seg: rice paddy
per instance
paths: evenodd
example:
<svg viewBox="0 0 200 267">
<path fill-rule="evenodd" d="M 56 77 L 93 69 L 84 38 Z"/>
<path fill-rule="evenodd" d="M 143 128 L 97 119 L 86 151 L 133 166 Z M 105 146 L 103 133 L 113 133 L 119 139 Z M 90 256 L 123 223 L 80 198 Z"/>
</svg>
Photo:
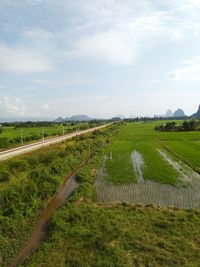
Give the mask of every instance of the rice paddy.
<svg viewBox="0 0 200 267">
<path fill-rule="evenodd" d="M 125 202 L 131 204 L 148 204 L 152 203 L 163 206 L 173 206 L 181 208 L 200 208 L 200 148 L 199 144 L 200 136 L 200 132 L 157 132 L 153 129 L 158 122 L 154 123 L 130 123 L 123 126 L 119 134 L 112 145 L 107 149 L 106 154 L 102 168 L 99 172 L 95 183 L 97 200 L 102 203 L 120 203 Z M 108 156 L 112 154 L 112 158 Z"/>
</svg>

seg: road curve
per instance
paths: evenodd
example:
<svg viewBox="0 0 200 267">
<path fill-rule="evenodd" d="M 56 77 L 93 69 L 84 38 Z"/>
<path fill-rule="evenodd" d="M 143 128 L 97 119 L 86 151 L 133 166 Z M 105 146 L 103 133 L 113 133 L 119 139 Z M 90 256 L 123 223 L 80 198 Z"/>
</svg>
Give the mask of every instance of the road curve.
<svg viewBox="0 0 200 267">
<path fill-rule="evenodd" d="M 49 140 L 40 141 L 35 143 L 22 146 L 4 151 L 0 152 L 0 160 L 5 160 L 31 151 L 39 149 L 46 146 L 64 141 L 71 138 L 95 131 L 106 127 L 112 124 L 113 123 L 108 123 L 110 124 L 107 124 L 99 126 L 84 130 L 76 132 L 61 136 L 48 139 Z"/>
</svg>

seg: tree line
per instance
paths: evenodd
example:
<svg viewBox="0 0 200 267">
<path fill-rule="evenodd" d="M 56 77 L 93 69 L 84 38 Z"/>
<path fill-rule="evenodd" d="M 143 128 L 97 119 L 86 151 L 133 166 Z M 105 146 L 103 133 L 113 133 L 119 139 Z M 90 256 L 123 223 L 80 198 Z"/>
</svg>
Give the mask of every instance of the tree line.
<svg viewBox="0 0 200 267">
<path fill-rule="evenodd" d="M 159 126 L 157 126 L 156 125 L 155 130 L 162 131 L 199 131 L 200 129 L 200 120 L 193 120 L 195 119 L 187 121 L 186 120 L 180 124 L 177 124 L 177 122 L 168 122 Z"/>
</svg>

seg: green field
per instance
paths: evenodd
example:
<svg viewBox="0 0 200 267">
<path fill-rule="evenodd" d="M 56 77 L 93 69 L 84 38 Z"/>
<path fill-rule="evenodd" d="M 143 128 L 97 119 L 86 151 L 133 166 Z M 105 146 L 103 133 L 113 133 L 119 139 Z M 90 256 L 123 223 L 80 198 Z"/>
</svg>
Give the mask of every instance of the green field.
<svg viewBox="0 0 200 267">
<path fill-rule="evenodd" d="M 195 142 L 183 140 L 167 140 L 169 141 L 164 141 L 163 144 L 169 151 L 181 160 L 187 164 L 197 172 L 200 173 L 200 146 L 197 146 Z"/>
<path fill-rule="evenodd" d="M 144 160 L 144 165 L 142 169 L 145 180 L 150 180 L 161 183 L 176 185 L 178 181 L 179 174 L 176 169 L 167 162 L 160 154 L 158 150 L 159 149 L 163 150 L 169 153 L 171 157 L 178 161 L 182 160 L 186 164 L 200 174 L 200 147 L 198 141 L 200 141 L 200 132 L 161 132 L 155 131 L 155 126 L 160 124 L 160 122 L 148 122 L 146 123 L 140 122 L 138 123 L 132 123 L 124 125 L 120 133 L 112 145 L 108 148 L 107 152 L 108 156 L 112 152 L 112 160 L 108 159 L 106 163 L 106 167 L 108 175 L 108 179 L 115 183 L 130 183 L 134 181 L 135 177 L 133 167 L 131 163 L 131 154 L 135 149 L 141 154 Z"/>
<path fill-rule="evenodd" d="M 38 220 L 43 209 L 48 206 L 50 200 L 59 189 L 65 177 L 90 155 L 94 151 L 90 160 L 76 175 L 79 186 L 74 193 L 63 206 L 52 216 L 48 229 L 48 236 L 37 249 L 22 265 L 29 267 L 57 267 L 86 266 L 113 267 L 120 266 L 147 267 L 199 266 L 200 258 L 200 211 L 191 207 L 200 209 L 200 183 L 193 187 L 179 185 L 179 173 L 161 155 L 158 150 L 162 150 L 175 161 L 180 162 L 197 171 L 199 167 L 200 150 L 199 141 L 199 132 L 159 132 L 154 130 L 155 125 L 161 122 L 150 122 L 148 123 L 132 123 L 117 125 L 59 144 L 47 147 L 40 151 L 35 151 L 26 155 L 11 159 L 0 163 L 0 211 L 0 266 L 7 266 L 26 242 Z M 142 169 L 144 177 L 144 182 L 138 182 L 137 175 L 134 170 L 131 155 L 135 149 L 143 156 L 144 162 Z M 100 179 L 99 183 L 103 186 L 98 190 L 96 183 L 103 167 L 101 162 L 105 162 L 106 172 L 106 182 Z M 99 193 L 109 196 L 105 201 L 99 201 Z M 113 195 L 117 201 L 111 202 Z M 167 208 L 172 203 L 175 208 Z M 184 210 L 176 207 L 186 207 Z M 134 201 L 129 201 L 130 196 Z"/>
<path fill-rule="evenodd" d="M 51 224 L 51 232 L 48 239 L 32 257 L 27 262 L 24 266 L 31 267 L 52 267 L 56 266 L 63 267 L 69 267 L 73 266 L 82 267 L 88 266 L 109 267 L 119 267 L 123 266 L 134 267 L 140 267 L 149 266 L 156 267 L 199 266 L 200 256 L 200 213 L 193 211 L 179 211 L 163 209 L 157 209 L 149 207 L 140 208 L 127 206 L 118 205 L 106 207 L 100 205 L 88 204 L 77 205 L 74 203 L 63 207 L 55 216 Z"/>
<path fill-rule="evenodd" d="M 85 129 L 89 126 L 88 123 L 78 123 L 74 125 L 68 124 L 70 125 L 55 124 L 53 124 L 53 122 L 51 126 L 44 126 L 26 127 L 17 127 L 13 126 L 5 127 L 1 127 L 2 131 L 0 134 L 0 150 L 5 149 L 27 143 L 33 142 L 38 140 L 42 140 L 44 134 L 44 138 L 48 138 L 54 136 L 58 136 L 69 133 L 76 130 L 77 129 Z"/>
</svg>

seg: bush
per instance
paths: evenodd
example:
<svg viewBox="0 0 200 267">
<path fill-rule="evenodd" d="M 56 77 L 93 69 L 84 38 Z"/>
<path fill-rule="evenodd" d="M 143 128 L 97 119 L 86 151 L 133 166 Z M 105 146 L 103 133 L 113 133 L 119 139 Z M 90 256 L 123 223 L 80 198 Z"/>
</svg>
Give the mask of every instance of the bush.
<svg viewBox="0 0 200 267">
<path fill-rule="evenodd" d="M 50 153 L 48 154 L 41 154 L 40 158 L 40 162 L 46 165 L 48 165 L 52 163 L 55 158 L 56 154 L 55 156 L 55 153 Z"/>
<path fill-rule="evenodd" d="M 50 171 L 52 175 L 57 175 L 61 174 L 63 170 L 65 167 L 64 168 L 64 164 L 63 160 L 59 159 L 57 159 L 53 161 L 50 168 Z"/>
<path fill-rule="evenodd" d="M 29 166 L 29 165 L 26 160 L 11 160 L 9 163 L 10 170 L 13 172 L 23 172 L 27 170 L 28 170 Z"/>
<path fill-rule="evenodd" d="M 0 138 L 0 148 L 2 148 L 7 147 L 10 142 L 9 142 L 8 138 Z"/>
<path fill-rule="evenodd" d="M 1 170 L 0 173 L 0 182 L 10 181 L 9 180 L 11 179 L 11 174 L 9 172 L 5 170 Z"/>
<path fill-rule="evenodd" d="M 31 136 L 30 139 L 33 140 L 39 140 L 41 137 L 37 135 L 36 136 L 35 134 Z"/>
</svg>

